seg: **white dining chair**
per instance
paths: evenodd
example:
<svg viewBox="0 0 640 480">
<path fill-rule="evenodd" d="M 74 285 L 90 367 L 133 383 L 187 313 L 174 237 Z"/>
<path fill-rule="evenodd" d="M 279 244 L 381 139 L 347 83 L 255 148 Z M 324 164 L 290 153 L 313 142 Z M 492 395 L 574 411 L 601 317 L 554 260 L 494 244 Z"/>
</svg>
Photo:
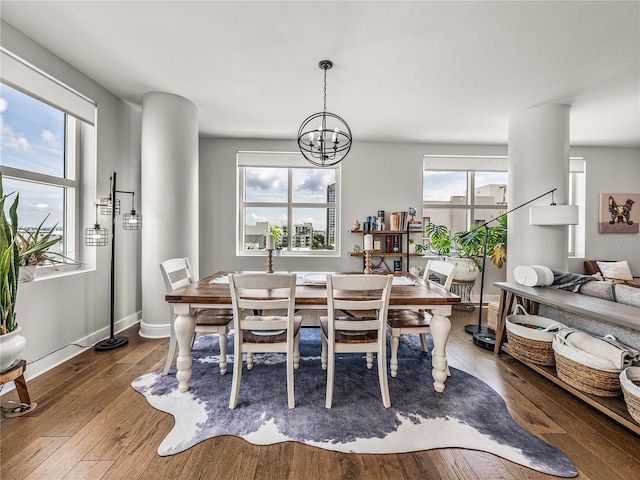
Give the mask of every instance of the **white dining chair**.
<svg viewBox="0 0 640 480">
<path fill-rule="evenodd" d="M 302 317 L 295 315 L 296 274 L 286 274 L 247 273 L 248 274 L 228 274 L 233 310 L 234 346 L 232 384 L 229 405 L 230 410 L 236 408 L 238 401 L 243 364 L 243 354 L 247 352 L 247 370 L 253 370 L 253 353 L 280 352 L 286 354 L 286 378 L 289 408 L 295 408 L 294 377 L 294 369 L 298 369 L 300 360 L 299 346 Z M 254 314 L 245 315 L 246 310 Z"/>
<path fill-rule="evenodd" d="M 219 334 L 220 360 L 220 373 L 225 374 L 227 370 L 227 339 L 230 325 L 233 319 L 232 309 L 199 309 L 194 312 L 195 328 L 192 345 L 198 333 Z M 182 287 L 192 284 L 194 280 L 188 258 L 174 258 L 162 262 L 160 266 L 167 292 L 170 293 Z M 163 375 L 167 375 L 176 355 L 177 343 L 174 327 L 175 317 L 173 310 L 173 305 L 169 304 L 171 324 L 169 347 L 165 364 Z"/>
<path fill-rule="evenodd" d="M 328 315 L 319 317 L 322 333 L 322 351 L 321 358 L 322 368 L 327 370 L 327 380 L 325 408 L 331 408 L 333 397 L 336 353 L 366 353 L 367 368 L 373 368 L 373 353 L 377 355 L 378 376 L 383 405 L 388 409 L 391 405 L 387 377 L 386 346 L 386 322 L 393 275 L 327 275 Z"/>
<path fill-rule="evenodd" d="M 424 310 L 394 310 L 389 311 L 387 323 L 391 334 L 391 348 L 390 371 L 392 377 L 396 377 L 398 369 L 398 350 L 400 338 L 406 334 L 419 334 L 423 351 L 427 352 L 428 348 L 425 334 L 429 332 L 431 314 Z M 450 290 L 456 266 L 455 264 L 438 260 L 429 260 L 423 274 L 423 280 L 435 288 L 441 288 L 449 292 Z"/>
</svg>

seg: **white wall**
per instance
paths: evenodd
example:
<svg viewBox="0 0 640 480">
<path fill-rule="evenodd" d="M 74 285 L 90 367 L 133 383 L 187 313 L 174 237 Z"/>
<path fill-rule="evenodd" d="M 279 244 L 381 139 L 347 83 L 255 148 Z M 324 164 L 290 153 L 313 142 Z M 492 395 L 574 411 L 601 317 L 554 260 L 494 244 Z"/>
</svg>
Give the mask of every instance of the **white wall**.
<svg viewBox="0 0 640 480">
<path fill-rule="evenodd" d="M 585 156 L 586 170 L 586 202 L 585 217 L 586 229 L 585 258 L 591 260 L 628 260 L 633 275 L 640 276 L 640 234 L 598 234 L 598 224 L 599 198 L 601 193 L 640 193 L 640 149 L 623 148 L 576 147 L 571 149 L 571 156 Z M 576 272 L 583 272 L 582 260 L 570 262 L 570 270 Z M 636 204 L 633 208 L 640 209 L 640 205 Z"/>
<path fill-rule="evenodd" d="M 42 279 L 20 285 L 17 302 L 18 321 L 22 328 L 22 335 L 28 340 L 24 355 L 29 363 L 44 356 L 49 357 L 29 366 L 26 378 L 35 376 L 48 366 L 80 351 L 79 347 L 64 347 L 71 343 L 92 344 L 108 336 L 110 313 L 110 246 L 89 249 L 83 259 L 92 265 L 91 255 L 96 257 L 96 268 L 55 278 Z M 140 113 L 74 68 L 29 39 L 2 21 L 1 45 L 98 103 L 97 131 L 97 169 L 87 168 L 82 174 L 93 178 L 83 178 L 83 197 L 89 197 L 82 209 L 86 218 L 79 219 L 78 225 L 83 230 L 95 223 L 95 211 L 90 202 L 95 194 L 107 196 L 109 192 L 109 177 L 116 170 L 119 190 L 140 190 Z M 140 232 L 124 232 L 120 225 L 121 217 L 117 217 L 116 246 L 116 301 L 115 318 L 121 328 L 139 320 L 141 308 L 140 269 Z M 110 217 L 101 217 L 100 223 L 111 231 Z M 130 207 L 130 197 L 121 197 L 124 212 Z M 94 190 L 92 183 L 97 178 L 98 183 Z"/>
</svg>

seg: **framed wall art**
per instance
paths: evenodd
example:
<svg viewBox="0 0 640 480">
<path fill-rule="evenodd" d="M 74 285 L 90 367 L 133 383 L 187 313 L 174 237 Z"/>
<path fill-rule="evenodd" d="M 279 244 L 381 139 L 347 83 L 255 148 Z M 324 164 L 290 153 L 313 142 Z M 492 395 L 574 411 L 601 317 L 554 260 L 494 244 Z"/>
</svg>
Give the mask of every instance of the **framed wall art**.
<svg viewBox="0 0 640 480">
<path fill-rule="evenodd" d="M 640 232 L 640 194 L 618 193 L 600 193 L 599 221 L 599 233 L 610 234 L 636 234 Z"/>
</svg>

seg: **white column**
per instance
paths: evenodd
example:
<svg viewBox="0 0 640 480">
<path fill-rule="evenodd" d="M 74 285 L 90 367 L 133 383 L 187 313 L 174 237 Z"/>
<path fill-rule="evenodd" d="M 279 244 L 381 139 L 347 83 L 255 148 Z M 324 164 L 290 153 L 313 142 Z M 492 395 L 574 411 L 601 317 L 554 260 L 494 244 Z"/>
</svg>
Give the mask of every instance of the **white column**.
<svg viewBox="0 0 640 480">
<path fill-rule="evenodd" d="M 158 92 L 144 94 L 142 104 L 141 191 L 144 226 L 142 233 L 142 295 L 143 317 L 140 326 L 140 336 L 153 338 L 170 336 L 170 309 L 164 299 L 166 290 L 159 266 L 162 261 L 175 257 L 189 257 L 195 276 L 198 272 L 199 257 L 198 114 L 197 107 L 191 102 L 179 96 Z"/>
<path fill-rule="evenodd" d="M 508 148 L 509 156 L 509 186 L 508 201 L 511 209 L 555 188 L 559 189 L 554 194 L 556 204 L 567 204 L 569 179 L 569 106 L 558 104 L 546 104 L 521 112 L 510 119 Z M 513 271 L 517 265 L 545 265 L 553 270 L 564 271 L 568 270 L 568 226 L 529 226 L 529 207 L 535 205 L 549 205 L 553 199 L 550 194 L 512 213 L 508 217 L 508 248 L 507 281 L 513 281 Z"/>
</svg>

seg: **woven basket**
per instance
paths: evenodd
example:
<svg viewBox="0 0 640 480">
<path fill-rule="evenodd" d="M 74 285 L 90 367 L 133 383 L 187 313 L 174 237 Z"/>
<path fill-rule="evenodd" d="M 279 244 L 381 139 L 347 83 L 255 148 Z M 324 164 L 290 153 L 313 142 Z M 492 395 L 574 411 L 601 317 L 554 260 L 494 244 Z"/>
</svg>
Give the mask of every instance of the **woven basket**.
<svg viewBox="0 0 640 480">
<path fill-rule="evenodd" d="M 498 313 L 499 303 L 495 302 L 489 302 L 487 308 L 487 327 L 495 331 L 497 330 L 497 319 Z"/>
<path fill-rule="evenodd" d="M 544 366 L 553 366 L 555 363 L 555 357 L 552 344 L 556 331 L 566 327 L 565 325 L 548 318 L 536 315 L 529 315 L 522 305 L 517 304 L 515 310 L 517 313 L 519 307 L 525 314 L 514 314 L 507 316 L 506 321 L 507 339 L 511 354 L 517 359 L 531 363 Z"/>
<path fill-rule="evenodd" d="M 619 366 L 611 361 L 588 352 L 602 348 L 618 348 L 610 343 L 574 329 L 564 329 L 556 334 L 552 344 L 555 355 L 556 367 L 558 378 L 573 387 L 586 393 L 604 397 L 616 397 L 621 393 L 620 378 L 620 373 L 629 363 Z M 566 340 L 569 335 L 576 332 L 584 336 L 590 337 L 593 346 L 587 350 L 579 349 Z"/>
<path fill-rule="evenodd" d="M 631 416 L 636 422 L 640 423 L 640 367 L 628 367 L 620 373 L 620 382 L 625 401 L 627 405 L 627 408 Z"/>
</svg>

